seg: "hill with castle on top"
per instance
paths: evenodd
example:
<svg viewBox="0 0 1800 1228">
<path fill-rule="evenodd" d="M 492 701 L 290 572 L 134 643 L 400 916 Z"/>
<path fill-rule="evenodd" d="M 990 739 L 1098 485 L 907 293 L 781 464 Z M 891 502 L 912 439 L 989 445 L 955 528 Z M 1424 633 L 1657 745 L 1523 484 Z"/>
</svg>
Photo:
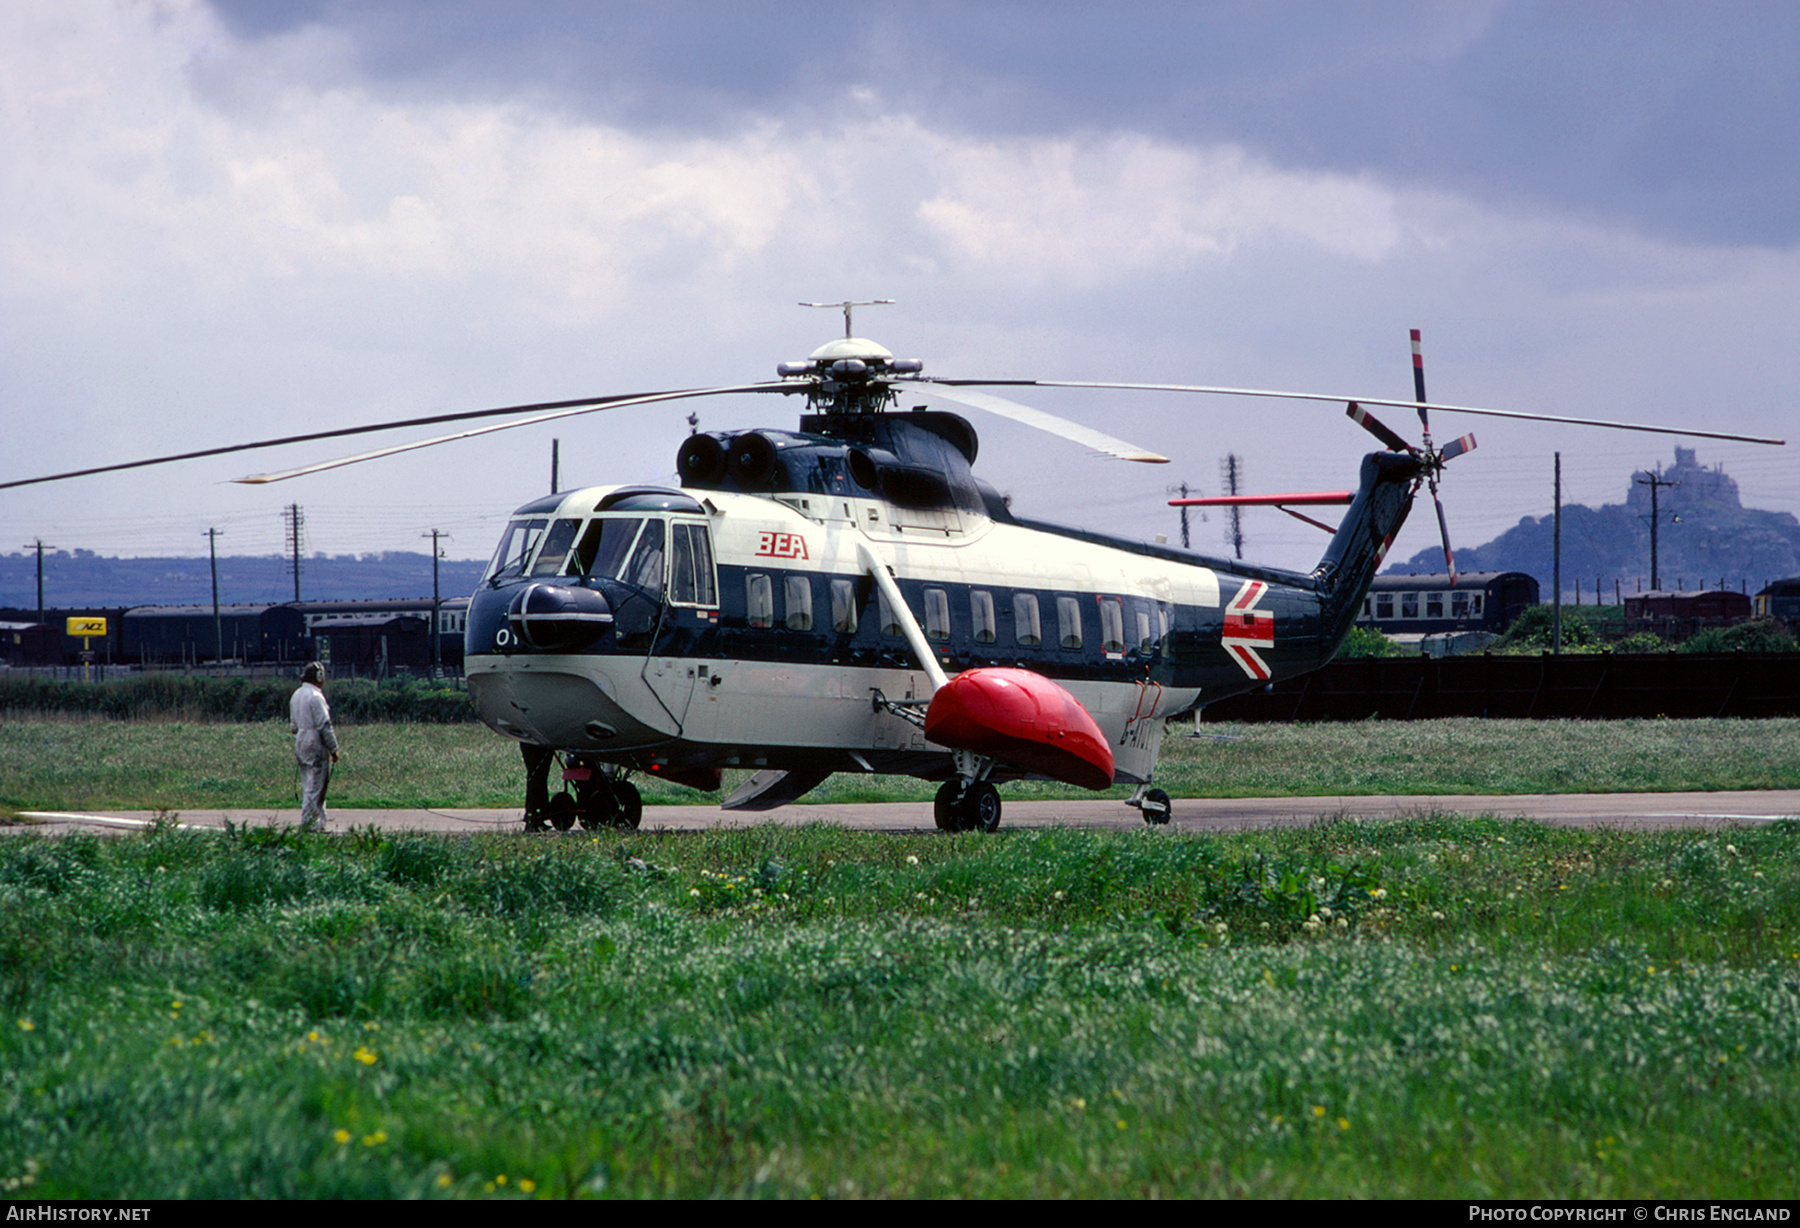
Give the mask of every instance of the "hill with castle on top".
<svg viewBox="0 0 1800 1228">
<path fill-rule="evenodd" d="M 1632 473 L 1624 503 L 1595 507 L 1566 503 L 1562 510 L 1562 574 L 1566 594 L 1579 583 L 1583 592 L 1591 594 L 1597 581 L 1604 599 L 1650 589 L 1652 477 L 1660 523 L 1657 548 L 1661 587 L 1666 590 L 1722 587 L 1754 594 L 1774 580 L 1800 575 L 1800 521 L 1792 514 L 1743 507 L 1737 483 L 1719 466 L 1702 466 L 1694 448 L 1676 447 L 1673 467 Z M 1548 598 L 1554 572 L 1554 516 L 1523 517 L 1518 524 L 1485 545 L 1456 548 L 1457 567 L 1463 572 L 1519 571 L 1536 577 Z M 1443 571 L 1442 551 L 1435 545 L 1388 569 L 1388 574 L 1429 574 Z"/>
</svg>

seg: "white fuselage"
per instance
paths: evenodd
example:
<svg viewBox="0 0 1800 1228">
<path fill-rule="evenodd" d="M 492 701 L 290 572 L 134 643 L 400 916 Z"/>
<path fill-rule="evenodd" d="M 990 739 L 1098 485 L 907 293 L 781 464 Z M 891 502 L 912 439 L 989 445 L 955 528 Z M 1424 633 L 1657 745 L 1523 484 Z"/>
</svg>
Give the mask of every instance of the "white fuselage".
<svg viewBox="0 0 1800 1228">
<path fill-rule="evenodd" d="M 1152 772 L 1165 718 L 1197 704 L 1199 687 L 1175 689 L 1154 680 L 1152 667 L 1178 607 L 1219 610 L 1220 584 L 1213 570 L 1058 536 L 953 509 L 908 512 L 877 500 L 797 494 L 775 498 L 699 491 L 705 496 L 701 513 L 665 513 L 668 523 L 706 524 L 717 566 L 712 605 L 678 601 L 670 588 L 664 618 L 698 630 L 657 636 L 643 649 L 528 654 L 471 644 L 466 668 L 482 717 L 511 736 L 627 761 L 702 754 L 719 766 L 781 766 L 799 756 L 836 755 L 845 770 L 897 771 L 918 757 L 940 762 L 949 752 L 926 741 L 921 728 L 871 701 L 877 693 L 892 701 L 929 700 L 933 685 L 897 627 L 867 627 L 884 609 L 868 579 L 867 553 L 884 563 L 901 587 L 945 674 L 980 664 L 1015 664 L 1053 674 L 1088 710 L 1114 749 L 1117 780 L 1140 783 Z M 544 519 L 586 517 L 614 487 L 571 491 Z M 1017 594 L 1031 594 L 1037 604 L 1037 644 L 1024 643 L 1013 605 Z M 848 625 L 841 600 L 834 604 L 833 580 L 855 588 Z"/>
</svg>

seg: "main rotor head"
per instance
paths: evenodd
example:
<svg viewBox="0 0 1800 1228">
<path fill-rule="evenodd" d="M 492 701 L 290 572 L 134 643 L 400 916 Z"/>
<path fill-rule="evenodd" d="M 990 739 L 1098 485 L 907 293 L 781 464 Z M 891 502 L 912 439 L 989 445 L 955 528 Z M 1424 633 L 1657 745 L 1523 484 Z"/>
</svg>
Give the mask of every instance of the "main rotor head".
<svg viewBox="0 0 1800 1228">
<path fill-rule="evenodd" d="M 831 341 L 815 350 L 805 361 L 779 363 L 776 372 L 782 379 L 795 381 L 793 391 L 804 392 L 812 412 L 859 414 L 880 412 L 894 402 L 898 394 L 888 381 L 892 377 L 921 374 L 924 365 L 919 359 L 897 359 L 883 346 L 866 338 L 848 337 Z"/>
</svg>

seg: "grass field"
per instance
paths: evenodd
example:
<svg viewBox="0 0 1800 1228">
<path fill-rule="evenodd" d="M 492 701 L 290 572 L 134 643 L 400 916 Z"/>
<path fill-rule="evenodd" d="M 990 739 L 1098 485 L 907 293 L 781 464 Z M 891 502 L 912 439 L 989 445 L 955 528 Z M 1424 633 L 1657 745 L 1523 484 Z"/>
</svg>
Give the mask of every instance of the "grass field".
<svg viewBox="0 0 1800 1228">
<path fill-rule="evenodd" d="M 1178 728 L 1167 736 L 1156 783 L 1178 797 L 1576 792 L 1800 788 L 1800 720 L 1714 721 L 1531 722 L 1467 720 L 1349 724 L 1210 726 L 1199 740 Z M 20 809 L 221 809 L 295 806 L 295 773 L 286 723 L 210 724 L 12 718 L 0 724 L 0 805 Z M 341 807 L 517 807 L 523 802 L 523 773 L 516 745 L 475 725 L 373 724 L 343 728 L 344 759 L 333 776 L 331 801 Z M 934 787 L 903 779 L 839 775 L 809 796 L 810 801 L 925 800 Z M 706 797 L 679 787 L 641 779 L 647 802 L 700 802 Z M 1003 786 L 1003 797 L 1091 796 L 1062 786 L 1027 783 Z"/>
<path fill-rule="evenodd" d="M 304 837 L 280 830 L 0 840 L 0 1182 L 13 1196 L 119 1198 L 221 1197 L 948 1196 L 1791 1197 L 1800 1104 L 1800 826 L 1790 821 L 1731 833 L 1579 832 L 1497 820 L 1437 817 L 1236 836 L 1038 830 L 984 836 L 872 836 L 821 827 L 571 838 Z"/>
</svg>

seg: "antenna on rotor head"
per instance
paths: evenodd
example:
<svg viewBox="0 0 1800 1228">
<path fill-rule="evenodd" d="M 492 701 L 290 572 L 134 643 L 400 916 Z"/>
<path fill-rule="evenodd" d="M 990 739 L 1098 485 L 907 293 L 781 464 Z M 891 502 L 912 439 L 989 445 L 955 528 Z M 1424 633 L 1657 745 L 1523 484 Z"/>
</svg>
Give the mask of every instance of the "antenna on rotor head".
<svg viewBox="0 0 1800 1228">
<path fill-rule="evenodd" d="M 854 308 L 858 306 L 879 305 L 892 305 L 896 300 L 847 301 L 831 303 L 815 302 L 802 302 L 797 305 L 805 307 L 835 309 L 841 309 L 844 314 L 845 330 L 844 337 L 848 339 L 854 337 L 852 318 Z"/>
</svg>

